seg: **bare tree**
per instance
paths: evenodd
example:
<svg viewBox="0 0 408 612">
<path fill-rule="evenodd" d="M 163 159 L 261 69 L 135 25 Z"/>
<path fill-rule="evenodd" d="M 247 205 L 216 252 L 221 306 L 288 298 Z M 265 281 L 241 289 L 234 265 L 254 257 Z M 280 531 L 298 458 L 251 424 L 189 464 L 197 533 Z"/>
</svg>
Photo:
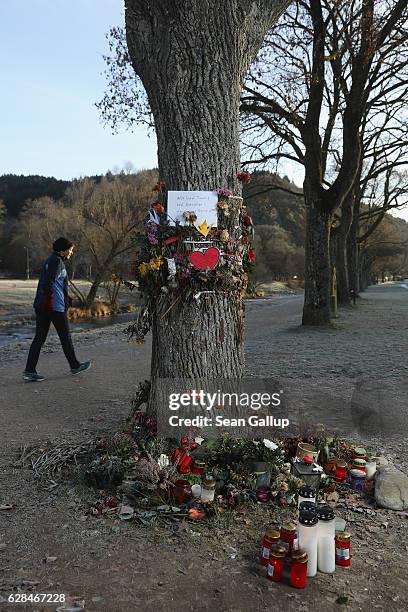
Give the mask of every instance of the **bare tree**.
<svg viewBox="0 0 408 612">
<path fill-rule="evenodd" d="M 72 213 L 76 219 L 81 235 L 81 242 L 90 256 L 93 272 L 91 287 L 85 299 L 85 304 L 88 308 L 95 300 L 99 286 L 114 272 L 118 262 L 134 248 L 134 234 L 141 229 L 144 216 L 151 199 L 153 187 L 157 181 L 157 171 L 143 171 L 135 174 L 128 173 L 103 177 L 99 183 L 88 179 L 77 181 L 68 189 L 66 198 Z"/>
<path fill-rule="evenodd" d="M 394 59 L 401 55 L 399 66 L 406 66 L 405 43 L 407 39 L 406 27 L 407 3 L 402 0 L 362 0 L 354 1 L 299 0 L 286 13 L 284 18 L 273 30 L 245 88 L 241 108 L 248 118 L 244 123 L 244 136 L 252 152 L 251 162 L 257 165 L 275 160 L 288 160 L 303 165 L 305 174 L 304 191 L 307 212 L 304 324 L 327 324 L 330 319 L 330 231 L 333 213 L 341 207 L 353 188 L 361 163 L 362 152 L 361 129 L 369 108 L 374 115 L 376 103 L 385 96 L 395 94 L 398 86 L 404 85 L 405 77 L 395 84 Z"/>
<path fill-rule="evenodd" d="M 69 187 L 63 200 L 58 202 L 46 196 L 33 201 L 28 201 L 19 217 L 19 222 L 12 239 L 12 246 L 21 252 L 28 246 L 33 267 L 38 269 L 49 253 L 53 242 L 59 235 L 66 235 L 75 245 L 75 255 L 71 264 L 73 273 L 78 268 L 87 269 L 92 265 L 92 275 L 91 286 L 86 296 L 74 283 L 71 290 L 86 307 L 90 307 L 95 299 L 101 283 L 109 278 L 113 272 L 126 273 L 129 269 L 129 252 L 135 248 L 135 234 L 143 227 L 143 220 L 152 195 L 152 190 L 157 181 L 157 171 L 151 170 L 135 173 L 122 173 L 118 175 L 107 175 L 98 182 L 88 178 L 77 180 Z"/>
<path fill-rule="evenodd" d="M 363 288 L 376 279 L 380 279 L 383 283 L 388 276 L 392 278 L 402 273 L 406 268 L 408 253 L 408 225 L 405 221 L 386 215 L 382 223 L 375 226 L 371 225 L 372 230 L 360 243 L 361 254 L 360 257 L 360 281 Z"/>
</svg>

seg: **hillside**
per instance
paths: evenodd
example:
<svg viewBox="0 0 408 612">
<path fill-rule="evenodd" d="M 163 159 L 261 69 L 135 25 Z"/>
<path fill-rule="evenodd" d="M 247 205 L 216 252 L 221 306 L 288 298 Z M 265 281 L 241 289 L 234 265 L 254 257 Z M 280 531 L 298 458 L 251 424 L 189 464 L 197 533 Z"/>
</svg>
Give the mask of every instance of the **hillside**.
<svg viewBox="0 0 408 612">
<path fill-rule="evenodd" d="M 7 210 L 7 214 L 12 217 L 17 217 L 25 204 L 26 200 L 31 199 L 33 200 L 44 196 L 48 196 L 57 200 L 61 198 L 71 181 L 60 180 L 53 177 L 47 177 L 36 175 L 27 175 L 29 176 L 10 174 L 0 176 L 0 200 L 3 200 Z"/>
</svg>

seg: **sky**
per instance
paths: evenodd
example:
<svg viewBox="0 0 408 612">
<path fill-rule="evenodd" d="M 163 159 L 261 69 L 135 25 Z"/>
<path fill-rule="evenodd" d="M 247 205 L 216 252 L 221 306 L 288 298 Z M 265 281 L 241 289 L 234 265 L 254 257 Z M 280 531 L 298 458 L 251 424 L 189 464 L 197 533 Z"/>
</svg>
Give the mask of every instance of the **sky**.
<svg viewBox="0 0 408 612">
<path fill-rule="evenodd" d="M 149 136 L 142 126 L 132 133 L 124 131 L 114 136 L 109 128 L 103 126 L 94 103 L 102 98 L 105 86 L 103 54 L 109 50 L 105 36 L 110 26 L 123 24 L 123 0 L 0 0 L 0 50 L 1 66 L 0 125 L 0 173 L 37 174 L 64 179 L 69 179 L 83 175 L 101 174 L 111 169 L 123 167 L 129 160 L 138 169 L 157 166 L 156 144 L 154 136 Z"/>
<path fill-rule="evenodd" d="M 111 26 L 123 24 L 123 0 L 0 0 L 0 47 L 2 91 L 0 97 L 0 174 L 37 174 L 64 179 L 103 173 L 123 167 L 130 161 L 136 169 L 150 168 L 157 165 L 156 141 L 154 135 L 149 136 L 145 127 L 139 126 L 132 132 L 123 131 L 113 136 L 109 127 L 103 127 L 98 111 L 94 105 L 104 94 L 105 84 L 103 55 L 109 50 L 105 35 Z M 285 165 L 280 170 L 280 174 L 286 174 L 299 186 L 302 182 L 302 174 L 296 165 Z M 394 213 L 408 219 L 408 209 Z"/>
</svg>

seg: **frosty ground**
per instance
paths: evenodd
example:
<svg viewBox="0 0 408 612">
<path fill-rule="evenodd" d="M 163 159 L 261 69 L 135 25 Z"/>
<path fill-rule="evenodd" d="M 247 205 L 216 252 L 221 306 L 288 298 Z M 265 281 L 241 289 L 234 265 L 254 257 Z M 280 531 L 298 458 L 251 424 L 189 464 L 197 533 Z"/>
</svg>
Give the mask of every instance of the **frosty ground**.
<svg viewBox="0 0 408 612">
<path fill-rule="evenodd" d="M 87 509 L 98 493 L 69 481 L 55 487 L 49 482 L 37 483 L 32 472 L 15 466 L 21 445 L 40 444 L 47 441 L 68 440 L 78 443 L 118 430 L 129 411 L 129 401 L 137 382 L 149 377 L 150 340 L 142 347 L 127 343 L 121 325 L 112 328 L 74 334 L 80 359 L 93 358 L 94 368 L 83 378 L 70 377 L 56 338 L 51 336 L 38 368 L 48 379 L 40 385 L 23 384 L 21 378 L 28 342 L 5 347 L 0 351 L 1 404 L 0 505 L 12 505 L 12 510 L 0 510 L 0 595 L 4 597 L 17 588 L 25 591 L 62 593 L 84 597 L 87 610 L 109 611 L 194 609 L 251 612 L 279 607 L 283 610 L 317 610 L 330 607 L 351 610 L 408 610 L 406 579 L 408 568 L 408 513 L 382 510 L 369 503 L 339 507 L 338 513 L 345 518 L 353 536 L 353 562 L 350 570 L 338 569 L 334 576 L 318 575 L 303 593 L 284 585 L 268 583 L 256 562 L 261 534 L 274 517 L 261 506 L 249 516 L 239 512 L 224 518 L 210 528 L 184 522 L 172 530 L 147 528 L 131 523 L 119 523 L 89 516 Z M 247 330 L 246 345 L 247 375 L 281 377 L 299 384 L 325 386 L 330 397 L 334 393 L 347 404 L 360 377 L 382 378 L 397 384 L 407 374 L 408 318 L 408 290 L 400 283 L 371 287 L 353 308 L 343 310 L 331 329 L 300 329 L 302 296 L 285 296 L 247 302 Z M 406 472 L 408 467 L 405 432 L 398 438 L 378 434 L 362 441 Z M 0 609 L 55 609 L 35 604 L 24 608 L 3 602 Z"/>
</svg>

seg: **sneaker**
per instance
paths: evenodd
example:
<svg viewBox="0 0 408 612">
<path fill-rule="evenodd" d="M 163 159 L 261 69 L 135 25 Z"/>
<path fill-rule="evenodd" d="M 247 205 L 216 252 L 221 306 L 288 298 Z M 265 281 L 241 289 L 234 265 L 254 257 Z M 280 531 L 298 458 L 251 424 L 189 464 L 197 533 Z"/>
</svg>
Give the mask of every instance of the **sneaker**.
<svg viewBox="0 0 408 612">
<path fill-rule="evenodd" d="M 92 363 L 90 360 L 79 364 L 79 368 L 71 369 L 71 374 L 74 375 L 78 374 L 89 369 L 91 367 L 91 363 Z"/>
<path fill-rule="evenodd" d="M 40 382 L 45 380 L 45 377 L 38 374 L 34 372 L 34 373 L 24 371 L 23 374 L 23 380 L 29 381 L 32 382 Z"/>
</svg>

